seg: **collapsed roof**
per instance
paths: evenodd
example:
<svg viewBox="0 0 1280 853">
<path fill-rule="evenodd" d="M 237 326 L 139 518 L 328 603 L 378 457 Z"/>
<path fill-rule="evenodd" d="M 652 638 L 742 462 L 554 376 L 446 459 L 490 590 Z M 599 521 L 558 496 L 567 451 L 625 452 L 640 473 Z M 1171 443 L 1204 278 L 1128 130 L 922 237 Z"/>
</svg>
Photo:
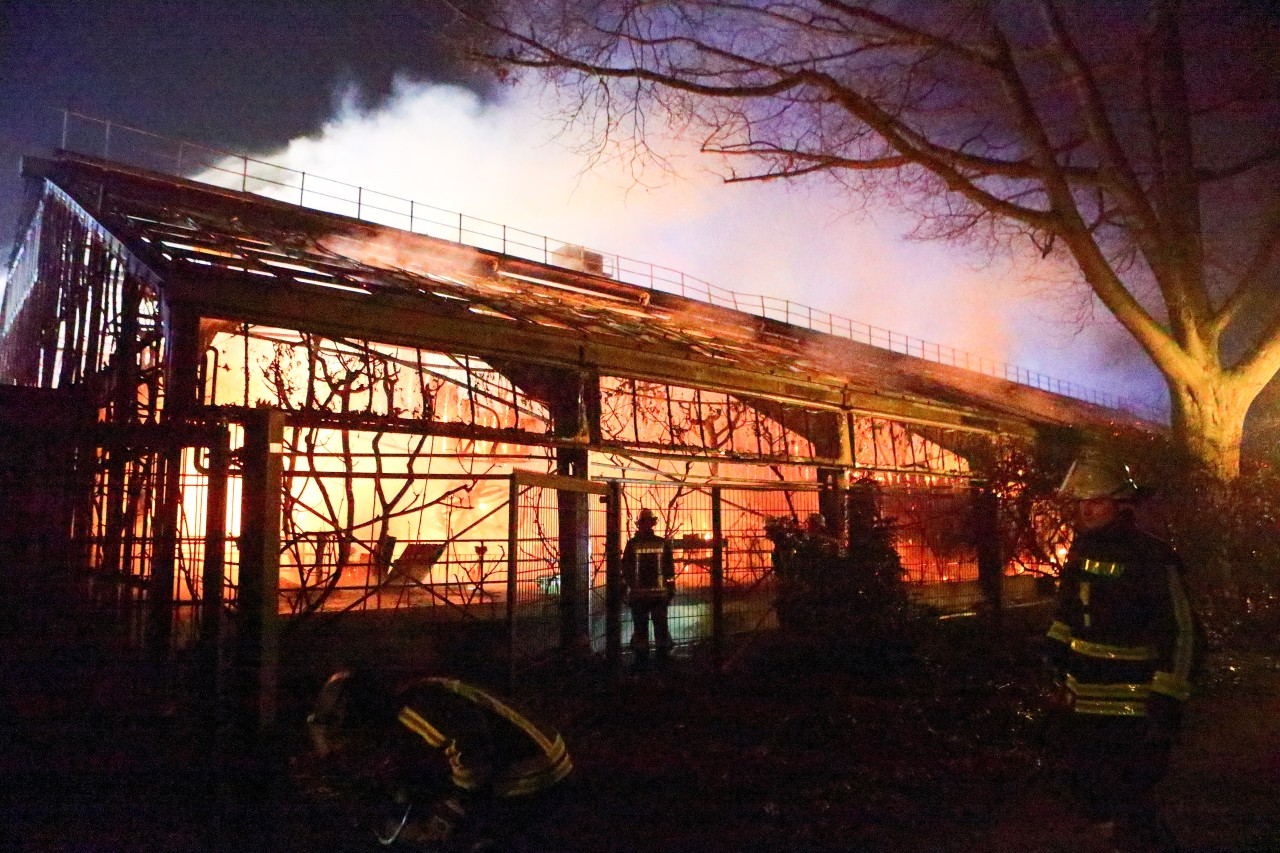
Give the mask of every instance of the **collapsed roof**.
<svg viewBox="0 0 1280 853">
<path fill-rule="evenodd" d="M 496 361 L 520 361 L 769 398 L 813 408 L 845 409 L 955 427 L 1028 434 L 1043 426 L 1154 430 L 1162 428 L 1124 412 L 1036 388 L 610 278 L 602 274 L 530 260 L 84 156 L 64 153 L 53 159 L 26 159 L 23 173 L 57 186 L 88 212 L 160 281 L 166 302 L 209 320 L 270 325 L 313 333 L 469 354 Z"/>
</svg>

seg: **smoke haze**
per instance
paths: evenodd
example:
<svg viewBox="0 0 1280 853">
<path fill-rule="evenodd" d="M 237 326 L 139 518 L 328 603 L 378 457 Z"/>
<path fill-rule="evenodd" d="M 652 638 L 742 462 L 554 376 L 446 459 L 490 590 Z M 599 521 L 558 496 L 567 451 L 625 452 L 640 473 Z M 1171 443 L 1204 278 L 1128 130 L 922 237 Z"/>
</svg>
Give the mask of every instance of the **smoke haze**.
<svg viewBox="0 0 1280 853">
<path fill-rule="evenodd" d="M 716 165 L 690 145 L 668 140 L 660 144 L 670 169 L 583 155 L 591 143 L 546 118 L 554 109 L 542 92 L 516 87 L 501 101 L 483 101 L 465 89 L 399 81 L 388 99 L 370 109 L 354 91 L 321 130 L 261 156 L 268 161 L 550 237 L 550 244 L 570 243 L 679 270 L 724 289 L 784 299 L 904 335 L 1009 363 L 1067 382 L 1155 405 L 1162 394 L 1159 376 L 1101 307 L 1082 328 L 1068 300 L 1044 298 L 1028 280 L 1045 275 L 1032 256 L 994 264 L 953 246 L 904 240 L 911 224 L 890 211 L 862 210 L 830 185 L 787 182 L 726 184 L 710 170 Z"/>
</svg>

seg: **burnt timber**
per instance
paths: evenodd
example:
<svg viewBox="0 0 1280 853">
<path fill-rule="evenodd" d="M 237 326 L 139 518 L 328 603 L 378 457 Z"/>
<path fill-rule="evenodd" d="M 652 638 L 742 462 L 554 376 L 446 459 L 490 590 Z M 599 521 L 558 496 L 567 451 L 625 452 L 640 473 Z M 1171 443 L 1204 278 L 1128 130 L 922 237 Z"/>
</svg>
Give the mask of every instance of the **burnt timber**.
<svg viewBox="0 0 1280 853">
<path fill-rule="evenodd" d="M 64 154 L 52 159 L 27 159 L 23 168 L 28 177 L 61 187 L 159 280 L 170 312 L 205 324 L 254 322 L 319 334 L 470 354 L 491 360 L 542 364 L 580 373 L 613 375 L 727 391 L 816 408 L 884 416 L 938 426 L 1029 437 L 1043 427 L 1156 431 L 1161 427 L 1123 412 L 1020 384 L 587 273 L 555 267 L 348 218 L 77 155 Z"/>
</svg>

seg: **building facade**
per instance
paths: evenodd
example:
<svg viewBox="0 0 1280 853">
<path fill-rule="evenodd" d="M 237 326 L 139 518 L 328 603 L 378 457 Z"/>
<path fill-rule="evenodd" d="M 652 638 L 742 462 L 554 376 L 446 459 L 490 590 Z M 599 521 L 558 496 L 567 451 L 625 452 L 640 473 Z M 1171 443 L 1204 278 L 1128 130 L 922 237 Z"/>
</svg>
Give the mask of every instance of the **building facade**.
<svg viewBox="0 0 1280 853">
<path fill-rule="evenodd" d="M 911 585 L 940 605 L 963 610 L 1026 566 L 987 547 L 979 524 L 986 466 L 1006 442 L 1027 442 L 1046 429 L 1146 427 L 1126 413 L 973 370 L 852 340 L 836 328 L 821 331 L 628 280 L 623 261 L 517 232 L 469 233 L 465 222 L 409 202 L 408 215 L 359 195 L 352 211 L 319 210 L 275 198 L 293 189 L 214 159 L 193 163 L 188 148 L 187 178 L 76 153 L 26 162 L 31 214 L 11 262 L 0 315 L 0 381 L 66 398 L 83 496 L 68 510 L 69 546 L 62 553 L 100 597 L 132 609 L 138 641 L 173 651 L 218 635 L 225 614 L 257 613 L 256 630 L 329 614 L 412 610 L 426 620 L 503 620 L 513 648 L 535 651 L 584 638 L 602 650 L 621 627 L 607 600 L 608 563 L 641 507 L 655 510 L 680 564 L 672 627 L 685 640 L 770 624 L 771 544 L 763 532 L 768 518 L 823 513 L 838 532 L 843 489 L 856 478 L 875 479 Z"/>
</svg>

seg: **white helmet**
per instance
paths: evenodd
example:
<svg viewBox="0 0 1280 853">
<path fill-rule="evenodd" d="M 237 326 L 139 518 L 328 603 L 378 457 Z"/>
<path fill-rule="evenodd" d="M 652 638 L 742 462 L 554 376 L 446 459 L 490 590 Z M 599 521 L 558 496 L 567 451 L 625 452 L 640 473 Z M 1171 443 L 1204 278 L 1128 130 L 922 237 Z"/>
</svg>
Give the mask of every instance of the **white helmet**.
<svg viewBox="0 0 1280 853">
<path fill-rule="evenodd" d="M 1058 491 L 1060 496 L 1075 500 L 1085 500 L 1108 498 L 1121 500 L 1130 499 L 1137 495 L 1138 487 L 1134 481 L 1127 465 L 1112 458 L 1093 452 L 1087 452 L 1072 463 Z"/>
</svg>

